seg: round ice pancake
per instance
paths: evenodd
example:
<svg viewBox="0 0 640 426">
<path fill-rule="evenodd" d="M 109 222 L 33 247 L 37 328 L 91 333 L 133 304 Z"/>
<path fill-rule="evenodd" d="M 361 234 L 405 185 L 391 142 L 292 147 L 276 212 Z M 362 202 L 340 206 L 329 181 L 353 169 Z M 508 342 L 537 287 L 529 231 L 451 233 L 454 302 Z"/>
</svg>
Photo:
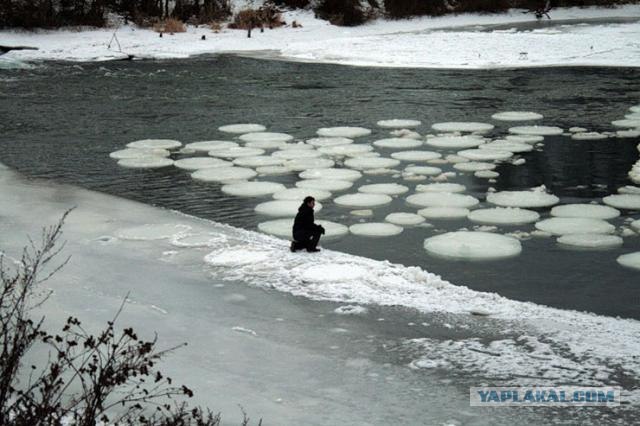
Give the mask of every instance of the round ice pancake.
<svg viewBox="0 0 640 426">
<path fill-rule="evenodd" d="M 217 149 L 209 151 L 208 155 L 213 157 L 234 159 L 235 158 L 251 156 L 259 156 L 265 153 L 263 149 L 243 147 L 233 147 L 225 149 Z"/>
<path fill-rule="evenodd" d="M 627 128 L 640 128 L 640 119 L 624 119 L 620 120 L 616 120 L 611 122 L 612 125 L 616 127 Z"/>
<path fill-rule="evenodd" d="M 507 135 L 505 138 L 506 140 L 521 143 L 533 144 L 544 141 L 544 136 L 538 135 L 533 135 L 520 134 L 516 135 Z"/>
<path fill-rule="evenodd" d="M 432 183 L 428 184 L 421 184 L 416 186 L 416 192 L 443 192 L 454 193 L 463 192 L 467 189 L 464 185 L 456 183 Z"/>
<path fill-rule="evenodd" d="M 240 135 L 239 138 L 241 141 L 248 142 L 287 142 L 293 140 L 293 136 L 284 133 L 262 132 L 255 132 L 253 133 L 248 133 Z"/>
<path fill-rule="evenodd" d="M 463 219 L 467 217 L 470 211 L 469 209 L 461 207 L 429 207 L 418 210 L 419 215 L 428 219 L 439 219 L 448 220 L 459 219 Z"/>
<path fill-rule="evenodd" d="M 640 210 L 640 195 L 630 194 L 619 194 L 615 195 L 610 195 L 603 198 L 603 202 L 608 205 L 618 209 L 631 210 Z"/>
<path fill-rule="evenodd" d="M 317 147 L 324 147 L 344 145 L 350 144 L 354 142 L 353 139 L 342 137 L 321 137 L 319 138 L 313 138 L 306 141 L 307 144 Z"/>
<path fill-rule="evenodd" d="M 456 207 L 467 208 L 472 207 L 478 204 L 479 200 L 474 197 L 457 193 L 433 192 L 420 192 L 411 195 L 406 198 L 407 203 L 415 206 L 424 207 Z"/>
<path fill-rule="evenodd" d="M 408 129 L 417 127 L 421 125 L 421 121 L 417 120 L 405 119 L 391 119 L 387 120 L 382 120 L 377 122 L 378 126 L 383 128 L 400 129 Z"/>
<path fill-rule="evenodd" d="M 180 224 L 148 224 L 144 225 L 116 230 L 116 237 L 127 240 L 154 240 L 167 239 L 184 235 L 191 230 L 191 226 Z"/>
<path fill-rule="evenodd" d="M 254 141 L 245 143 L 244 147 L 251 148 L 255 148 L 267 150 L 279 149 L 288 144 L 282 141 L 272 140 L 263 140 L 261 141 Z"/>
<path fill-rule="evenodd" d="M 146 157 L 139 157 L 129 158 L 118 160 L 118 165 L 122 167 L 128 168 L 145 169 L 152 169 L 161 168 L 173 165 L 174 161 L 170 159 L 157 156 L 150 156 Z"/>
<path fill-rule="evenodd" d="M 363 223 L 351 225 L 349 228 L 350 233 L 361 236 L 382 237 L 393 236 L 402 233 L 403 229 L 402 227 L 390 223 L 374 222 L 369 223 Z"/>
<path fill-rule="evenodd" d="M 479 132 L 479 133 L 491 131 L 494 127 L 493 125 L 488 123 L 474 122 L 443 122 L 441 123 L 436 123 L 431 126 L 433 129 L 439 132 L 466 132 L 470 133 L 475 132 Z"/>
<path fill-rule="evenodd" d="M 358 171 L 349 169 L 323 168 L 314 169 L 306 170 L 300 173 L 299 177 L 303 179 L 329 179 L 344 180 L 355 181 L 362 177 L 362 173 Z"/>
<path fill-rule="evenodd" d="M 348 157 L 359 156 L 373 151 L 373 146 L 366 144 L 349 144 L 345 145 L 342 145 L 323 147 L 318 148 L 318 151 L 326 155 L 337 157 L 341 157 L 348 156 Z"/>
<path fill-rule="evenodd" d="M 212 266 L 225 267 L 235 267 L 267 262 L 271 259 L 274 254 L 273 251 L 265 250 L 258 250 L 252 247 L 228 247 L 210 253 L 204 257 L 204 262 Z"/>
<path fill-rule="evenodd" d="M 446 149 L 462 149 L 478 147 L 486 142 L 483 138 L 475 136 L 441 136 L 437 137 L 431 137 L 426 140 L 426 145 Z"/>
<path fill-rule="evenodd" d="M 631 227 L 638 232 L 640 232 L 640 219 L 639 219 L 637 220 L 636 220 L 631 223 Z"/>
<path fill-rule="evenodd" d="M 391 213 L 385 217 L 385 221 L 396 225 L 403 226 L 413 226 L 418 225 L 425 222 L 425 218 L 422 216 L 414 213 L 397 212 Z"/>
<path fill-rule="evenodd" d="M 474 172 L 474 176 L 478 178 L 487 179 L 494 179 L 498 177 L 499 177 L 499 173 L 491 170 L 479 170 Z"/>
<path fill-rule="evenodd" d="M 541 216 L 537 212 L 525 209 L 508 207 L 504 208 L 500 207 L 495 208 L 481 209 L 475 210 L 469 213 L 468 219 L 474 222 L 485 224 L 506 225 L 513 225 L 530 223 L 538 221 Z"/>
<path fill-rule="evenodd" d="M 513 156 L 513 152 L 507 151 L 503 151 L 492 149 L 470 149 L 468 150 L 463 150 L 458 152 L 457 155 L 472 160 L 482 161 L 501 160 L 505 160 Z M 469 164 L 467 163 L 459 163 L 462 164 Z"/>
<path fill-rule="evenodd" d="M 238 180 L 245 180 L 254 178 L 258 173 L 253 170 L 248 168 L 234 167 L 225 167 L 223 168 L 214 168 L 198 170 L 191 174 L 191 177 L 196 180 L 207 182 L 224 182 Z"/>
<path fill-rule="evenodd" d="M 527 143 L 504 140 L 500 140 L 498 141 L 491 142 L 479 146 L 479 149 L 489 149 L 501 151 L 508 151 L 514 153 L 530 152 L 534 149 L 533 145 Z"/>
<path fill-rule="evenodd" d="M 514 238 L 497 234 L 485 232 L 458 231 L 447 233 L 429 238 L 425 240 L 424 245 L 425 250 L 432 255 L 461 260 L 487 260 L 505 258 L 518 255 L 522 250 L 521 242 Z"/>
<path fill-rule="evenodd" d="M 427 176 L 433 176 L 441 174 L 443 170 L 437 167 L 427 166 L 409 166 L 404 169 L 404 173 L 409 174 Z"/>
<path fill-rule="evenodd" d="M 154 149 L 128 148 L 126 149 L 118 150 L 110 153 L 109 157 L 117 160 L 126 159 L 138 158 L 143 157 L 151 157 L 155 156 L 162 157 L 169 157 L 171 153 L 167 150 L 154 148 Z"/>
<path fill-rule="evenodd" d="M 557 240 L 558 243 L 569 246 L 574 247 L 596 249 L 604 249 L 621 246 L 623 244 L 623 240 L 620 236 L 601 234 L 569 234 L 560 236 Z"/>
<path fill-rule="evenodd" d="M 336 198 L 333 202 L 337 205 L 356 208 L 374 207 L 388 204 L 393 200 L 390 196 L 383 194 L 373 194 L 356 193 L 352 194 L 347 194 Z"/>
<path fill-rule="evenodd" d="M 174 140 L 166 139 L 146 139 L 144 140 L 140 140 L 128 143 L 127 147 L 131 148 L 152 149 L 166 149 L 168 150 L 181 147 L 182 143 L 178 141 Z"/>
<path fill-rule="evenodd" d="M 397 195 L 405 193 L 409 191 L 409 187 L 395 183 L 382 183 L 378 184 L 372 184 L 360 186 L 358 189 L 359 192 L 366 193 L 376 194 Z"/>
<path fill-rule="evenodd" d="M 334 167 L 335 163 L 334 161 L 326 158 L 297 158 L 295 159 L 288 160 L 283 164 L 288 168 L 293 171 L 299 172 L 304 171 L 310 169 L 318 168 L 322 169 Z"/>
<path fill-rule="evenodd" d="M 606 135 L 601 133 L 595 132 L 584 132 L 580 133 L 575 133 L 570 136 L 574 140 L 599 140 L 606 139 L 609 137 Z"/>
<path fill-rule="evenodd" d="M 419 140 L 408 138 L 388 138 L 384 139 L 373 141 L 373 145 L 380 148 L 397 149 L 401 149 L 414 148 L 422 146 L 423 142 Z"/>
<path fill-rule="evenodd" d="M 616 137 L 621 138 L 635 138 L 640 137 L 640 130 L 619 130 L 617 131 L 616 132 Z"/>
<path fill-rule="evenodd" d="M 629 108 L 630 111 L 634 113 L 640 113 L 640 105 L 635 105 L 637 106 L 633 106 Z"/>
<path fill-rule="evenodd" d="M 292 239 L 292 230 L 294 219 L 292 218 L 287 218 L 285 219 L 279 219 L 263 222 L 258 224 L 258 228 L 261 232 L 287 239 Z M 349 230 L 347 226 L 333 222 L 321 220 L 316 220 L 316 223 L 324 227 L 325 229 L 325 233 L 322 237 L 323 239 L 332 238 L 336 238 L 348 234 Z"/>
<path fill-rule="evenodd" d="M 496 113 L 491 116 L 492 119 L 500 121 L 526 121 L 539 120 L 543 118 L 543 115 L 538 113 L 526 111 L 506 111 L 502 112 Z"/>
<path fill-rule="evenodd" d="M 493 193 L 489 193 L 487 196 L 487 202 L 500 206 L 507 207 L 534 208 L 548 207 L 557 204 L 559 200 L 558 196 L 541 191 L 534 190 L 532 191 L 505 191 Z"/>
<path fill-rule="evenodd" d="M 315 189 L 327 191 L 331 192 L 336 191 L 342 191 L 350 188 L 353 186 L 353 182 L 348 180 L 326 179 L 307 179 L 296 182 L 296 186 L 300 188 L 311 189 Z"/>
<path fill-rule="evenodd" d="M 553 126 L 516 126 L 508 129 L 509 133 L 520 135 L 532 135 L 543 136 L 560 135 L 564 132 L 561 128 Z"/>
<path fill-rule="evenodd" d="M 223 160 L 215 158 L 207 157 L 193 157 L 176 160 L 174 161 L 173 165 L 178 168 L 192 171 L 201 169 L 223 167 L 232 167 L 233 163 Z"/>
<path fill-rule="evenodd" d="M 550 233 L 556 235 L 581 234 L 589 233 L 602 234 L 609 234 L 615 232 L 615 227 L 607 222 L 600 219 L 584 218 L 574 218 L 576 217 L 567 218 L 553 217 L 555 218 L 546 219 L 536 223 L 535 226 L 538 230 Z"/>
<path fill-rule="evenodd" d="M 496 164 L 492 163 L 484 162 L 472 161 L 468 161 L 470 162 L 458 163 L 454 164 L 453 167 L 454 169 L 465 172 L 472 172 L 492 170 L 496 168 Z"/>
<path fill-rule="evenodd" d="M 331 197 L 331 193 L 327 191 L 318 189 L 306 188 L 290 188 L 277 192 L 272 195 L 275 200 L 296 200 L 301 202 L 305 197 L 310 196 L 314 197 L 314 199 L 318 201 L 322 201 L 327 199 Z"/>
<path fill-rule="evenodd" d="M 395 167 L 400 164 L 400 161 L 395 159 L 390 158 L 378 157 L 372 157 L 368 158 L 350 158 L 344 162 L 345 166 L 352 168 L 361 170 L 366 169 L 389 168 Z"/>
<path fill-rule="evenodd" d="M 640 251 L 623 255 L 622 255 L 617 258 L 617 262 L 621 265 L 627 267 L 635 269 L 640 270 Z"/>
<path fill-rule="evenodd" d="M 185 148 L 193 150 L 197 152 L 208 152 L 213 150 L 234 148 L 239 146 L 237 143 L 229 141 L 219 140 L 213 140 L 209 141 L 205 141 L 193 142 L 186 145 Z"/>
<path fill-rule="evenodd" d="M 390 154 L 391 158 L 403 161 L 422 162 L 428 161 L 440 158 L 443 156 L 439 153 L 431 151 L 400 151 Z"/>
<path fill-rule="evenodd" d="M 303 149 L 299 150 L 291 149 L 290 150 L 276 151 L 272 153 L 273 157 L 282 159 L 286 160 L 308 158 L 314 158 L 321 157 L 323 154 L 315 150 Z"/>
<path fill-rule="evenodd" d="M 312 150 L 316 148 L 313 145 L 307 144 L 303 142 L 299 142 L 295 143 L 288 143 L 280 145 L 279 151 L 280 150 L 282 151 L 287 150 L 306 150 L 304 149 Z"/>
<path fill-rule="evenodd" d="M 235 158 L 232 163 L 237 166 L 253 168 L 254 167 L 277 166 L 284 164 L 285 160 L 280 158 L 276 158 L 271 156 L 261 155 L 263 156 L 251 156 Z"/>
<path fill-rule="evenodd" d="M 261 176 L 267 176 L 286 175 L 292 173 L 292 170 L 284 166 L 260 166 L 255 169 L 257 173 Z"/>
<path fill-rule="evenodd" d="M 292 200 L 276 200 L 274 201 L 269 201 L 258 204 L 254 209 L 256 213 L 269 216 L 280 217 L 292 217 L 296 215 L 302 203 L 302 200 L 298 201 Z M 322 208 L 322 203 L 316 202 L 314 210 L 317 214 Z"/>
<path fill-rule="evenodd" d="M 285 190 L 285 186 L 279 183 L 262 181 L 260 182 L 243 182 L 233 183 L 222 186 L 221 191 L 227 194 L 240 197 L 257 197 L 269 195 Z"/>
<path fill-rule="evenodd" d="M 320 136 L 325 137 L 338 137 L 353 138 L 365 136 L 371 134 L 371 130 L 365 128 L 359 127 L 344 127 L 338 127 L 322 128 L 318 129 L 316 133 Z"/>
<path fill-rule="evenodd" d="M 262 132 L 266 130 L 265 126 L 258 124 L 250 123 L 245 124 L 235 124 L 225 125 L 218 128 L 220 131 L 228 133 L 237 134 L 242 134 L 256 132 Z"/>
<path fill-rule="evenodd" d="M 552 216 L 559 217 L 578 217 L 600 219 L 611 219 L 619 216 L 621 212 L 616 209 L 608 206 L 589 204 L 567 204 L 553 207 L 550 213 Z"/>
</svg>

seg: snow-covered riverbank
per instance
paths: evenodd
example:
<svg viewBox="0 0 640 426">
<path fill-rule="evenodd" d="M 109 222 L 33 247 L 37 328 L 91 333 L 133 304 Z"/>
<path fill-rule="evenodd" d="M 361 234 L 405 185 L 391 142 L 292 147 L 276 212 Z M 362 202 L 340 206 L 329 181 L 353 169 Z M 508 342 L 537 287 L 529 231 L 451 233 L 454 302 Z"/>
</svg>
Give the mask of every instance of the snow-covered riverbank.
<svg viewBox="0 0 640 426">
<path fill-rule="evenodd" d="M 116 29 L 117 42 L 113 37 L 114 29 L 71 31 L 67 30 L 28 32 L 0 30 L 0 44 L 35 46 L 38 50 L 13 51 L 3 56 L 1 62 L 50 60 L 93 61 L 121 59 L 131 55 L 141 58 L 182 58 L 194 55 L 242 52 L 291 60 L 366 66 L 448 68 L 482 68 L 589 65 L 594 66 L 640 66 L 640 5 L 630 5 L 617 8 L 578 8 L 554 9 L 551 13 L 552 20 L 538 26 L 526 24 L 535 22 L 533 15 L 517 11 L 495 15 L 464 15 L 393 21 L 381 20 L 359 27 L 348 28 L 332 26 L 328 22 L 317 19 L 308 11 L 286 12 L 283 17 L 289 25 L 296 20 L 302 28 L 287 27 L 263 32 L 254 31 L 252 38 L 246 38 L 246 31 L 225 29 L 215 34 L 208 28 L 188 27 L 188 32 L 161 37 L 151 30 L 124 26 Z M 622 21 L 613 18 L 639 18 Z"/>
</svg>

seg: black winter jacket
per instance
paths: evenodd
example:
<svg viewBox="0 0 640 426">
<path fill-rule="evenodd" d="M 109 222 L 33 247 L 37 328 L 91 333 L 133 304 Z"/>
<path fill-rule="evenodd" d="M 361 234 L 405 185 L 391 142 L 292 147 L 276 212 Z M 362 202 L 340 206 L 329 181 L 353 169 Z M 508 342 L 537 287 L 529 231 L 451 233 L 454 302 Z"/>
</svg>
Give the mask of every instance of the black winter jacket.
<svg viewBox="0 0 640 426">
<path fill-rule="evenodd" d="M 320 230 L 321 226 L 314 223 L 314 210 L 306 204 L 304 202 L 299 208 L 296 216 L 294 221 L 293 230 L 293 234 L 295 235 L 301 232 L 316 232 Z"/>
</svg>

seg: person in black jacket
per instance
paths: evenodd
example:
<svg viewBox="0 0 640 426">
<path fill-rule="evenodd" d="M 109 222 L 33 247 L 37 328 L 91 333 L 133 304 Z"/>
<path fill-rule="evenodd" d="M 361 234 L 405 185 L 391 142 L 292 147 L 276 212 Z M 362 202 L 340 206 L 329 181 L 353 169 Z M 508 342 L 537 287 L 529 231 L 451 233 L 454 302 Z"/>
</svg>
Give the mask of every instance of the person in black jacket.
<svg viewBox="0 0 640 426">
<path fill-rule="evenodd" d="M 290 249 L 294 252 L 301 249 L 305 249 L 309 252 L 316 252 L 320 251 L 317 247 L 321 235 L 325 233 L 325 229 L 320 225 L 314 224 L 314 214 L 315 200 L 312 196 L 307 196 L 299 208 L 295 218 L 292 232 L 293 238 Z"/>
</svg>

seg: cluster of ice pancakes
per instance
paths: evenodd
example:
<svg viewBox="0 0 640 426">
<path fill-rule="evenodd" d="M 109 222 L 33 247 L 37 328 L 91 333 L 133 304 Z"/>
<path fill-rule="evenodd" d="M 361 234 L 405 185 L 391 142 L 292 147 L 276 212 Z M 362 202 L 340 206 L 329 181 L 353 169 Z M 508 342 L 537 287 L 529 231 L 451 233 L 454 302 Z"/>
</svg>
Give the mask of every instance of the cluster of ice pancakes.
<svg viewBox="0 0 640 426">
<path fill-rule="evenodd" d="M 218 128 L 221 138 L 187 143 L 166 139 L 148 139 L 131 142 L 124 148 L 109 154 L 122 167 L 140 169 L 175 168 L 188 173 L 198 184 L 215 185 L 227 196 L 255 199 L 254 210 L 258 216 L 274 218 L 257 224 L 259 231 L 290 239 L 293 218 L 306 195 L 317 199 L 316 210 L 322 218 L 323 205 L 338 209 L 348 209 L 349 214 L 340 216 L 352 223 L 340 224 L 324 220 L 327 239 L 351 234 L 362 237 L 402 237 L 404 228 L 413 227 L 425 236 L 424 248 L 428 254 L 453 259 L 495 259 L 517 255 L 523 249 L 520 240 L 536 236 L 556 236 L 559 247 L 601 249 L 621 246 L 624 236 L 636 235 L 638 226 L 616 226 L 609 221 L 620 221 L 640 210 L 640 188 L 629 185 L 604 198 L 601 204 L 560 204 L 560 198 L 542 187 L 524 190 L 472 191 L 464 184 L 475 179 L 487 186 L 500 178 L 501 165 L 521 166 L 544 147 L 545 138 L 555 138 L 554 143 L 588 143 L 612 137 L 631 138 L 640 136 L 640 107 L 634 107 L 622 118 L 611 123 L 617 131 L 595 132 L 583 127 L 571 127 L 568 132 L 559 127 L 540 124 L 545 116 L 534 111 L 499 111 L 490 116 L 492 122 L 470 121 L 446 121 L 424 126 L 420 119 L 394 118 L 377 121 L 374 129 L 357 126 L 324 127 L 311 132 L 309 139 L 303 140 L 287 133 L 269 131 L 265 125 L 253 123 L 224 125 Z M 185 236 L 178 244 L 210 244 L 210 239 Z M 640 184 L 640 160 L 628 174 L 633 183 Z M 629 267 L 632 257 L 621 263 Z"/>
</svg>

